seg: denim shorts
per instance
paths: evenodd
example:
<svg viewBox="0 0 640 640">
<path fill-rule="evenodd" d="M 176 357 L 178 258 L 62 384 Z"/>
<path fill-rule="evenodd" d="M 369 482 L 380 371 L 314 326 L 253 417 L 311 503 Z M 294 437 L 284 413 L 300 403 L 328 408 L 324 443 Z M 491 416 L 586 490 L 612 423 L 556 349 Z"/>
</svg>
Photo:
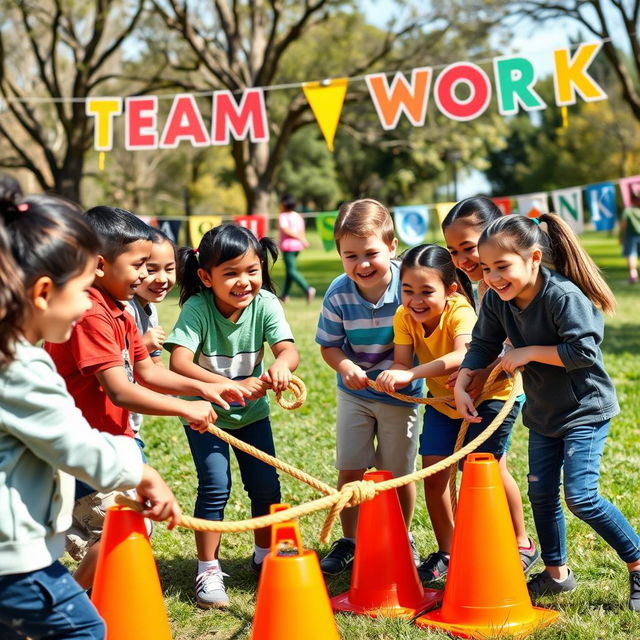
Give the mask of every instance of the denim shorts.
<svg viewBox="0 0 640 640">
<path fill-rule="evenodd" d="M 45 568 L 25 573 L 0 576 L 0 639 L 5 640 L 22 640 L 26 637 L 39 638 L 51 637 L 78 640 L 103 640 L 105 636 L 105 625 L 84 591 L 61 564 L 57 561 Z"/>
<path fill-rule="evenodd" d="M 457 436 L 463 421 L 461 418 L 450 418 L 439 411 L 431 405 L 427 405 L 425 409 L 422 432 L 420 436 L 419 454 L 423 456 L 447 456 L 453 453 Z M 522 403 L 517 400 L 501 425 L 488 440 L 478 447 L 477 452 L 492 453 L 498 459 L 508 451 L 512 428 Z M 476 437 L 487 427 L 502 408 L 504 404 L 504 400 L 489 400 L 480 404 L 477 408 L 478 413 L 482 420 L 478 423 L 470 423 L 463 445 L 468 443 Z"/>
</svg>

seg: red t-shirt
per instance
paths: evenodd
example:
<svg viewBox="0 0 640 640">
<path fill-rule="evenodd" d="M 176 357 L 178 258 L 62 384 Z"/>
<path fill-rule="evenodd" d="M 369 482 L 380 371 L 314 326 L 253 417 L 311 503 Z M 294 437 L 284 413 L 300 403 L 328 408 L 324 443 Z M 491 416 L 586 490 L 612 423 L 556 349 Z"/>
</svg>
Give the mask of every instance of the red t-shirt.
<svg viewBox="0 0 640 640">
<path fill-rule="evenodd" d="M 95 373 L 117 366 L 124 367 L 130 381 L 134 383 L 133 364 L 149 356 L 141 340 L 139 332 L 132 317 L 124 311 L 124 305 L 96 287 L 92 287 L 89 293 L 93 306 L 76 325 L 69 340 L 65 343 L 57 344 L 45 342 L 44 347 L 52 358 L 60 375 L 65 379 L 68 391 L 88 422 L 96 429 L 116 435 L 134 436 L 129 424 L 129 410 L 116 406 L 110 399 L 106 391 L 99 383 Z"/>
</svg>

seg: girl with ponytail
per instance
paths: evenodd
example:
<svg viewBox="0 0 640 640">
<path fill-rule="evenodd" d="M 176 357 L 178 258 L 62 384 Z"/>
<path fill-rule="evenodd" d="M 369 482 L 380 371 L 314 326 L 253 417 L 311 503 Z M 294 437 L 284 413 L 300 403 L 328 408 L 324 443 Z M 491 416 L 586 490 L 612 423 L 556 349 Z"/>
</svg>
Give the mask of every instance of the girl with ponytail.
<svg viewBox="0 0 640 640">
<path fill-rule="evenodd" d="M 176 325 L 163 346 L 171 351 L 170 366 L 174 371 L 204 381 L 234 381 L 248 400 L 245 405 L 233 404 L 229 410 L 218 411 L 217 426 L 232 432 L 234 436 L 270 454 L 275 455 L 266 390 L 280 391 L 287 388 L 299 359 L 291 331 L 275 293 L 269 274 L 269 258 L 276 259 L 278 249 L 269 238 L 257 240 L 250 230 L 231 224 L 224 224 L 207 232 L 203 237 L 197 251 L 186 249 L 180 253 L 178 278 L 181 290 L 180 301 L 182 309 Z M 210 432 L 199 433 L 187 427 L 185 430 L 197 471 L 199 484 L 195 510 L 195 516 L 215 521 L 222 520 L 231 487 L 228 445 Z M 218 557 L 220 534 L 213 532 L 195 532 L 198 561 L 195 586 L 197 604 L 203 608 L 229 606 Z M 276 469 L 247 454 L 235 451 L 245 488 L 251 501 L 252 516 L 267 515 L 271 504 L 280 502 L 280 487 Z M 254 532 L 255 544 L 251 567 L 258 574 L 270 543 L 270 529 L 261 529 Z M 275 360 L 263 374 L 264 342 L 271 347 Z"/>
</svg>

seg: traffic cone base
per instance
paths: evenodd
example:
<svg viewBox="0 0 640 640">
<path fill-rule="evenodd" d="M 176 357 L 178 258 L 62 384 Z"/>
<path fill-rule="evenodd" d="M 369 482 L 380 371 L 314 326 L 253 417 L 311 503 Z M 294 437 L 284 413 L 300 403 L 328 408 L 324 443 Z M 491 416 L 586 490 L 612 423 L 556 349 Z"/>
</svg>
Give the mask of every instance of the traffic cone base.
<svg viewBox="0 0 640 640">
<path fill-rule="evenodd" d="M 374 618 L 379 616 L 388 617 L 396 617 L 408 619 L 412 619 L 421 612 L 434 607 L 438 605 L 442 598 L 442 591 L 431 589 L 424 589 L 424 594 L 422 598 L 415 603 L 413 607 L 407 607 L 396 604 L 397 598 L 392 597 L 386 592 L 380 594 L 379 601 L 384 602 L 386 597 L 389 601 L 389 606 L 379 605 L 373 608 L 351 602 L 349 598 L 349 591 L 331 598 L 331 605 L 334 611 L 338 611 L 349 612 Z"/>
<path fill-rule="evenodd" d="M 532 619 L 528 621 L 509 622 L 508 616 L 502 625 L 495 624 L 483 626 L 451 623 L 442 619 L 442 609 L 433 611 L 417 618 L 414 623 L 421 628 L 439 629 L 457 637 L 484 640 L 498 636 L 508 635 L 514 638 L 525 638 L 538 629 L 553 624 L 560 616 L 559 612 L 532 606 Z M 506 612 L 507 617 L 509 612 Z"/>
<path fill-rule="evenodd" d="M 417 573 L 410 547 L 407 531 L 396 490 L 392 489 L 377 494 L 374 499 L 360 505 L 350 591 L 331 598 L 331 604 L 334 610 L 375 617 L 379 616 L 411 618 L 436 605 L 442 599 L 442 592 L 431 589 L 425 590 Z M 393 477 L 391 472 L 378 470 L 365 473 L 364 480 L 382 482 Z"/>
</svg>

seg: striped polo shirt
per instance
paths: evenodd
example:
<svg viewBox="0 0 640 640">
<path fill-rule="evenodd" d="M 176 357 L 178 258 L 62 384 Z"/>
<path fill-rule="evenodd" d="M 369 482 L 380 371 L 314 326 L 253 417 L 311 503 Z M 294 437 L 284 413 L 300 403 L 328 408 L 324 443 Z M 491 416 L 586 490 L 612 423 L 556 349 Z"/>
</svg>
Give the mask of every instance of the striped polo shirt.
<svg viewBox="0 0 640 640">
<path fill-rule="evenodd" d="M 391 266 L 392 279 L 385 293 L 377 303 L 372 303 L 363 298 L 354 282 L 345 274 L 338 276 L 330 285 L 324 297 L 316 334 L 316 342 L 323 347 L 336 347 L 341 349 L 347 358 L 362 368 L 373 381 L 380 372 L 391 367 L 393 360 L 394 341 L 393 320 L 396 310 L 401 304 L 399 269 L 399 263 L 392 261 Z M 344 385 L 341 376 L 337 374 L 337 383 L 339 388 L 348 393 L 362 397 L 391 404 L 406 405 L 384 393 L 378 393 L 369 388 L 362 390 L 347 389 Z M 398 390 L 402 393 L 415 396 L 422 396 L 423 380 L 416 380 L 408 386 Z"/>
</svg>

